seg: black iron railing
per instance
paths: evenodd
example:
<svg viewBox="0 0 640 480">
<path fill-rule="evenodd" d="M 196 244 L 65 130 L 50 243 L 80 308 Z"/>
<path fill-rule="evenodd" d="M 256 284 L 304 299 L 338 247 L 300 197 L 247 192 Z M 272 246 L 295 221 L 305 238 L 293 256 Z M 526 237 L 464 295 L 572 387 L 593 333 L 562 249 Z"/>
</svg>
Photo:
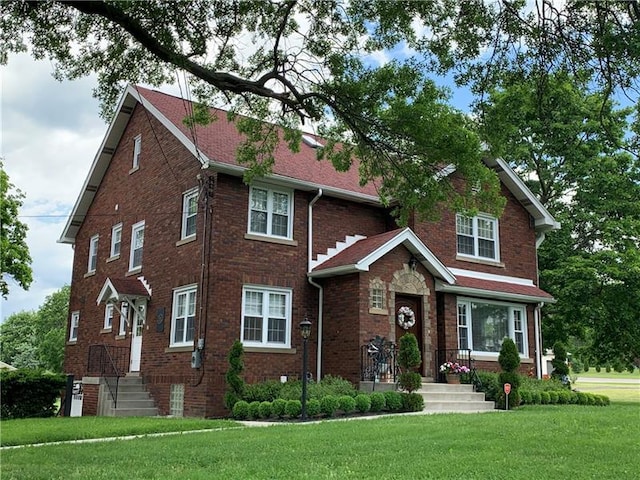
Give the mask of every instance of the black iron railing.
<svg viewBox="0 0 640 480">
<path fill-rule="evenodd" d="M 109 391 L 114 403 L 114 408 L 116 408 L 118 395 L 119 378 L 125 374 L 128 368 L 129 360 L 129 347 L 119 347 L 103 344 L 98 344 L 89 346 L 88 362 L 87 369 L 89 375 L 97 375 L 104 378 Z"/>
<path fill-rule="evenodd" d="M 368 343 L 361 346 L 361 381 L 373 381 L 375 390 L 375 383 L 396 383 L 398 371 L 397 360 L 397 348 L 395 344 L 384 339 L 383 337 L 377 336 Z"/>
<path fill-rule="evenodd" d="M 438 382 L 442 383 L 446 382 L 445 375 L 444 373 L 440 371 L 440 367 L 447 362 L 457 363 L 468 368 L 471 375 L 474 371 L 473 362 L 471 356 L 471 349 L 439 349 L 435 351 L 435 362 L 436 378 Z"/>
</svg>

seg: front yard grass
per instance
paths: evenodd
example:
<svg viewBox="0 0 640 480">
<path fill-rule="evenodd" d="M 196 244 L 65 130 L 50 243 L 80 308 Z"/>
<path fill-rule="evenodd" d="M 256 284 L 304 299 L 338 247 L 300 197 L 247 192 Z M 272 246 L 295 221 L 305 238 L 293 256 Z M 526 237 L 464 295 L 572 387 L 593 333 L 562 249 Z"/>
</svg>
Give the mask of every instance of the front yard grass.
<svg viewBox="0 0 640 480">
<path fill-rule="evenodd" d="M 265 428 L 257 427 L 235 428 L 166 437 L 150 437 L 101 443 L 29 447 L 2 451 L 2 479 L 172 479 L 322 479 L 326 478 L 355 479 L 463 478 L 467 479 L 634 478 L 640 469 L 637 447 L 640 442 L 640 403 L 622 403 L 604 407 L 569 405 L 550 405 L 522 407 L 515 411 L 480 414 L 459 414 L 388 416 L 365 420 L 331 421 L 305 425 L 280 424 Z"/>
</svg>

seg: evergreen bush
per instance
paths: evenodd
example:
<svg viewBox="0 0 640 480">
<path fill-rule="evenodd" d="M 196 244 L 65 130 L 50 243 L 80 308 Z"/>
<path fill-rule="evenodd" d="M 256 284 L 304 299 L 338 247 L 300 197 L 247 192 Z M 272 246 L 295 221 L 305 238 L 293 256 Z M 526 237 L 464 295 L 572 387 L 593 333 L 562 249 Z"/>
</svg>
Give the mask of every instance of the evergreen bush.
<svg viewBox="0 0 640 480">
<path fill-rule="evenodd" d="M 285 415 L 292 419 L 298 418 L 301 414 L 302 407 L 301 400 L 287 400 L 285 408 Z"/>
<path fill-rule="evenodd" d="M 422 379 L 421 375 L 413 370 L 421 364 L 421 355 L 416 336 L 411 333 L 406 333 L 399 339 L 398 364 L 401 368 L 401 372 L 398 383 L 401 389 L 410 393 L 420 388 L 422 383 Z"/>
<path fill-rule="evenodd" d="M 397 412 L 401 411 L 403 406 L 402 397 L 400 393 L 396 391 L 390 391 L 384 391 L 385 402 L 387 409 L 392 412 Z"/>
<path fill-rule="evenodd" d="M 242 344 L 239 340 L 235 340 L 230 350 L 227 358 L 229 365 L 228 369 L 225 375 L 225 381 L 227 386 L 227 390 L 224 397 L 224 403 L 226 408 L 231 411 L 238 400 L 243 399 L 244 385 L 244 381 L 241 377 L 241 374 L 244 369 L 243 357 L 244 351 Z"/>
<path fill-rule="evenodd" d="M 558 403 L 561 404 L 568 404 L 570 401 L 570 396 L 571 398 L 570 392 L 565 390 L 562 390 L 558 392 Z"/>
<path fill-rule="evenodd" d="M 272 403 L 272 411 L 273 415 L 278 417 L 280 418 L 284 417 L 286 404 L 287 401 L 281 398 L 277 398 L 279 399 L 275 399 Z"/>
<path fill-rule="evenodd" d="M 309 417 L 314 417 L 318 416 L 321 412 L 320 406 L 320 402 L 317 398 L 312 398 L 307 401 L 306 406 L 306 412 Z"/>
<path fill-rule="evenodd" d="M 536 404 L 537 405 L 541 404 L 541 392 L 539 391 L 533 391 L 532 394 L 532 404 Z"/>
<path fill-rule="evenodd" d="M 358 394 L 355 398 L 356 406 L 356 410 L 360 413 L 366 413 L 370 411 L 371 407 L 371 396 L 364 394 Z"/>
<path fill-rule="evenodd" d="M 551 404 L 555 404 L 559 403 L 559 393 L 556 391 L 549 391 L 550 402 Z"/>
<path fill-rule="evenodd" d="M 268 401 L 264 401 L 259 403 L 259 417 L 263 419 L 266 419 L 272 416 L 272 403 Z"/>
<path fill-rule="evenodd" d="M 419 390 L 422 384 L 422 376 L 417 372 L 406 371 L 401 373 L 398 380 L 398 383 L 401 389 L 409 393 Z"/>
<path fill-rule="evenodd" d="M 246 420 L 249 416 L 249 403 L 243 400 L 239 400 L 241 401 L 236 402 L 232 408 L 232 414 L 234 419 L 241 420 Z"/>
<path fill-rule="evenodd" d="M 260 383 L 245 385 L 243 391 L 243 399 L 249 402 L 254 401 L 261 401 L 259 402 L 267 401 L 272 402 L 279 397 L 283 385 L 281 382 L 274 380 L 268 380 Z"/>
<path fill-rule="evenodd" d="M 249 418 L 254 419 L 256 419 L 260 417 L 260 406 L 261 402 L 255 401 L 251 402 L 249 402 Z"/>
<path fill-rule="evenodd" d="M 569 373 L 569 368 L 566 362 L 567 356 L 566 348 L 562 342 L 558 341 L 553 346 L 554 359 L 551 362 L 553 369 L 551 377 L 559 380 L 568 388 L 570 388 Z"/>
<path fill-rule="evenodd" d="M 549 392 L 545 391 L 541 391 L 543 392 L 540 392 L 541 402 L 541 404 L 545 405 L 550 403 L 550 396 Z"/>
<path fill-rule="evenodd" d="M 337 397 L 333 395 L 326 395 L 320 399 L 320 408 L 322 413 L 329 417 L 333 417 L 339 406 L 339 402 Z"/>
<path fill-rule="evenodd" d="M 356 402 L 354 397 L 347 395 L 342 395 L 338 397 L 338 409 L 342 411 L 344 414 L 348 415 L 354 412 L 356 408 Z"/>
<path fill-rule="evenodd" d="M 409 412 L 413 412 L 422 411 L 424 408 L 424 399 L 421 394 L 415 393 L 404 393 L 400 395 L 402 395 L 403 411 Z"/>
<path fill-rule="evenodd" d="M 52 374 L 39 369 L 20 369 L 12 371 L 0 371 L 0 412 L 2 420 L 11 419 L 39 417 L 53 417 L 56 412 L 55 404 L 66 384 L 66 376 L 58 374 Z"/>
<path fill-rule="evenodd" d="M 386 405 L 386 400 L 384 394 L 379 392 L 374 392 L 370 394 L 370 400 L 371 404 L 370 409 L 371 412 L 379 412 L 385 409 Z"/>
</svg>

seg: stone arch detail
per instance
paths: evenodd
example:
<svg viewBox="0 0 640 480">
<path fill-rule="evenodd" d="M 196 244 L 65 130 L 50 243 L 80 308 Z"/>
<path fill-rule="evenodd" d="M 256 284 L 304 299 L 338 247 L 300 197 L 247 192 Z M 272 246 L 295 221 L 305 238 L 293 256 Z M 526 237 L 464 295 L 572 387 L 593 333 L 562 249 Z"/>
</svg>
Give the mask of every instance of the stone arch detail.
<svg viewBox="0 0 640 480">
<path fill-rule="evenodd" d="M 431 372 L 432 357 L 431 326 L 430 296 L 431 292 L 426 283 L 425 277 L 419 272 L 410 268 L 408 264 L 404 264 L 402 269 L 395 271 L 389 286 L 388 306 L 389 310 L 390 338 L 396 343 L 395 332 L 396 311 L 395 302 L 396 294 L 402 294 L 413 295 L 421 297 L 422 303 L 422 340 L 423 350 L 422 354 L 423 360 L 423 370 L 422 375 L 425 376 L 427 372 Z"/>
</svg>

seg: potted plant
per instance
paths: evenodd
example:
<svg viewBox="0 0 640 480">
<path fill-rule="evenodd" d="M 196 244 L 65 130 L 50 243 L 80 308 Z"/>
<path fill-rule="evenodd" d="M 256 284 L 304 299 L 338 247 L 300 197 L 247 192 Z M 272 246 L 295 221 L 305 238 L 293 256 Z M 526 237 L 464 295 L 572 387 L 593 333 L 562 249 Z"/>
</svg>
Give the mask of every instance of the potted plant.
<svg viewBox="0 0 640 480">
<path fill-rule="evenodd" d="M 460 379 L 459 375 L 468 373 L 471 371 L 467 366 L 454 362 L 449 361 L 444 363 L 440 366 L 440 372 L 445 374 L 448 383 L 453 384 L 460 384 Z"/>
</svg>

